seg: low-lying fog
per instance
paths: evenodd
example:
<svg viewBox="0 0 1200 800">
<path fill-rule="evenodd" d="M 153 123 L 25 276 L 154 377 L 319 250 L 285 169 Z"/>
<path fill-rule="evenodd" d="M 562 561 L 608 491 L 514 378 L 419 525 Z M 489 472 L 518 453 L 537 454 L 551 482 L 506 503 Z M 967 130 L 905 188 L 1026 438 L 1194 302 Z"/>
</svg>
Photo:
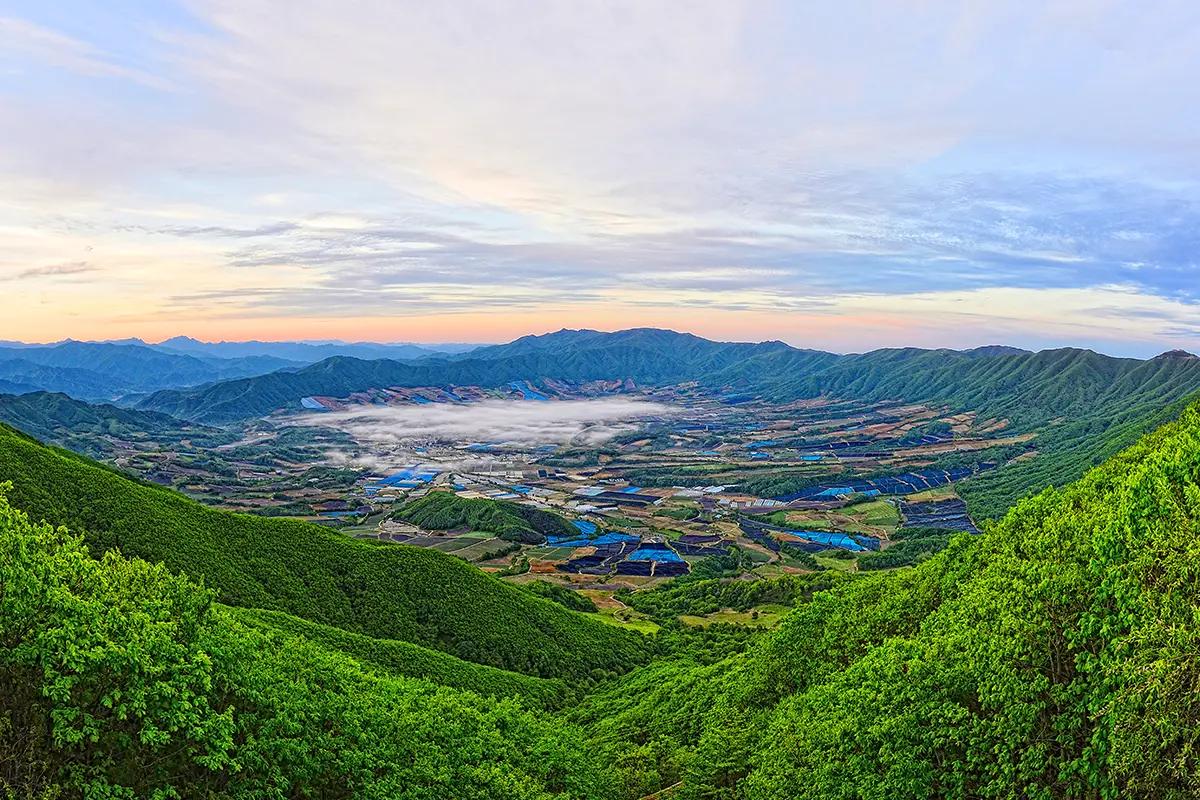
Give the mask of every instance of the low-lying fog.
<svg viewBox="0 0 1200 800">
<path fill-rule="evenodd" d="M 299 418 L 296 424 L 335 428 L 347 433 L 364 445 L 411 445 L 434 441 L 450 443 L 504 443 L 526 446 L 553 444 L 595 445 L 637 428 L 636 421 L 644 418 L 670 416 L 681 410 L 673 406 L 618 397 L 586 400 L 548 401 L 490 400 L 462 405 L 442 404 L 367 407 L 341 412 L 316 413 Z"/>
</svg>

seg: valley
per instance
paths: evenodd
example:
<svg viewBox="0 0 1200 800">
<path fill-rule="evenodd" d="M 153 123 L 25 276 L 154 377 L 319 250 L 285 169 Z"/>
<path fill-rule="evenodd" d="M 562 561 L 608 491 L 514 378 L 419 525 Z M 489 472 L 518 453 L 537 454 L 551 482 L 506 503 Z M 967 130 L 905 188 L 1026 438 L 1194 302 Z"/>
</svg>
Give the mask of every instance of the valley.
<svg viewBox="0 0 1200 800">
<path fill-rule="evenodd" d="M 179 424 L 165 430 L 95 426 L 73 432 L 62 443 L 99 456 L 116 467 L 216 508 L 317 523 L 354 538 L 429 548 L 453 555 L 516 584 L 543 580 L 585 592 L 641 591 L 689 574 L 702 561 L 733 558 L 748 578 L 770 578 L 825 569 L 849 571 L 911 564 L 942 549 L 954 531 L 979 531 L 955 490 L 963 482 L 1015 460 L 1036 457 L 1036 434 L 1012 432 L 1008 421 L 924 404 L 817 399 L 782 403 L 707 390 L 693 383 L 653 388 L 627 380 L 575 385 L 551 379 L 518 381 L 493 390 L 481 387 L 370 389 L 341 398 L 303 397 L 300 410 L 227 425 Z M 547 512 L 570 524 L 564 529 L 519 540 L 444 507 L 453 501 L 501 501 Z M 936 528 L 918 548 L 902 537 L 908 528 Z M 442 498 L 437 514 L 411 512 L 420 502 Z"/>
<path fill-rule="evenodd" d="M 1039 797 L 1086 796 L 1091 787 L 1131 786 L 1155 768 L 1139 760 L 1143 745 L 1170 754 L 1188 743 L 1143 728 L 1195 710 L 1181 693 L 1160 709 L 1148 673 L 1188 686 L 1187 635 L 1175 641 L 1159 623 L 1189 614 L 1194 536 L 1200 360 L 1177 352 L 1139 362 L 1083 352 L 911 351 L 844 356 L 712 342 L 662 331 L 567 332 L 415 363 L 332 357 L 315 365 L 326 390 L 317 392 L 304 368 L 103 404 L 40 389 L 0 396 L 0 634 L 17 643 L 0 672 L 0 714 L 48 730 L 56 713 L 89 715 L 101 777 L 71 778 L 75 744 L 38 746 L 58 766 L 38 778 L 47 786 L 139 785 L 139 781 L 236 786 L 248 798 L 285 784 L 350 798 L 362 789 L 402 798 L 415 785 L 428 797 L 780 800 L 793 797 L 869 796 L 879 774 L 915 787 L 909 796 L 962 796 L 942 783 L 994 780 L 993 761 L 966 752 L 1037 752 L 1046 729 L 1058 730 L 1061 754 L 1032 762 L 1012 785 Z M 123 719 L 102 708 L 167 669 L 179 684 L 141 714 L 182 757 L 165 757 L 157 743 L 131 744 Z M 80 691 L 21 693 L 55 680 L 63 663 Z M 1109 608 L 1109 586 L 1155 604 Z M 1014 695 L 1030 716 L 996 727 Z M 1060 793 L 1063 763 L 1092 764 Z M 1111 757 L 1089 749 L 1097 735 L 1123 742 Z M 1096 718 L 1082 713 L 1079 697 L 1114 709 Z M 0 724 L 0 756 L 18 746 Z M 364 759 L 378 766 L 346 780 Z M 224 398 L 249 398 L 235 414 Z M 458 383 L 486 371 L 491 382 Z"/>
</svg>

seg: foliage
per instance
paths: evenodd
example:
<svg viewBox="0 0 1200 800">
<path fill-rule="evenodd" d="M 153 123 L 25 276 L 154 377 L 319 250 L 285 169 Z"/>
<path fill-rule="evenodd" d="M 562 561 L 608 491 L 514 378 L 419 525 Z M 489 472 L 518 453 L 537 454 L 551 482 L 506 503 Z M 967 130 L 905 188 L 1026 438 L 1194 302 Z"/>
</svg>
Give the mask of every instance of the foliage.
<svg viewBox="0 0 1200 800">
<path fill-rule="evenodd" d="M 497 577 L 510 577 L 524 574 L 529 572 L 531 568 L 531 564 L 529 558 L 522 554 L 520 557 L 514 556 L 509 566 L 496 573 Z"/>
<path fill-rule="evenodd" d="M 0 782 L 27 797 L 175 797 L 643 798 L 669 786 L 675 800 L 821 798 L 1117 798 L 1183 800 L 1200 793 L 1200 657 L 1200 409 L 1168 404 L 1194 388 L 1197 370 L 1189 359 L 1117 360 L 1074 351 L 988 355 L 894 351 L 802 363 L 788 350 L 738 356 L 696 344 L 688 370 L 712 354 L 721 387 L 917 400 L 939 395 L 1037 433 L 1039 454 L 964 484 L 972 508 L 998 508 L 1039 481 L 1077 475 L 1101 452 L 1113 457 L 1075 483 L 1025 499 L 978 537 L 909 529 L 890 549 L 858 559 L 908 558 L 914 567 L 852 575 L 824 572 L 767 580 L 720 580 L 742 574 L 742 552 L 699 562 L 690 576 L 620 600 L 663 622 L 659 634 L 645 638 L 603 625 L 438 553 L 347 539 L 309 525 L 220 513 L 0 428 L 0 478 L 12 478 L 12 505 L 78 531 L 93 547 L 0 505 Z M 687 630 L 674 617 L 766 602 L 796 605 L 774 633 L 729 626 Z M 560 342 L 583 363 L 599 334 L 570 332 Z M 550 358 L 541 340 L 521 341 L 494 357 Z M 1180 420 L 1113 454 L 1150 422 L 1176 417 Z M 607 364 L 653 364 L 644 351 L 620 361 L 610 349 Z"/>
<path fill-rule="evenodd" d="M 957 530 L 937 527 L 922 526 L 900 527 L 892 534 L 891 538 L 898 541 L 934 537 L 951 537 L 961 532 Z"/>
<path fill-rule="evenodd" d="M 520 552 L 522 548 L 519 543 L 511 543 L 503 547 L 493 550 L 486 551 L 478 557 L 477 561 L 484 562 L 500 558 Z"/>
<path fill-rule="evenodd" d="M 824 569 L 817 561 L 813 555 L 785 541 L 780 543 L 780 551 L 793 565 L 797 565 L 815 572 Z"/>
<path fill-rule="evenodd" d="M 807 599 L 814 593 L 828 588 L 844 578 L 827 572 L 808 575 L 789 575 L 773 579 L 741 580 L 673 580 L 653 590 L 620 595 L 624 603 L 660 621 L 683 615 L 703 616 L 728 608 L 738 611 L 745 611 L 762 604 L 792 605 Z"/>
<path fill-rule="evenodd" d="M 326 649 L 347 654 L 363 665 L 389 676 L 417 678 L 444 686 L 471 691 L 482 696 L 513 697 L 522 699 L 527 705 L 554 708 L 564 705 L 573 694 L 563 681 L 537 678 L 465 661 L 436 650 L 426 648 L 404 641 L 379 639 L 308 621 L 280 612 L 227 607 L 229 612 L 242 622 L 253 627 L 299 636 Z"/>
<path fill-rule="evenodd" d="M 426 496 L 406 504 L 394 513 L 395 517 L 411 523 L 425 530 L 438 531 L 465 529 L 496 534 L 499 538 L 518 543 L 541 544 L 549 535 L 570 537 L 579 535 L 579 531 L 556 514 L 532 506 L 501 500 L 463 498 L 446 491 L 432 491 Z"/>
<path fill-rule="evenodd" d="M 276 798 L 311 796 L 330 798 L 535 799 L 612 797 L 609 773 L 591 760 L 574 728 L 532 714 L 515 701 L 489 699 L 417 680 L 372 674 L 348 656 L 279 630 L 246 625 L 212 603 L 212 593 L 160 567 L 110 553 L 93 561 L 80 539 L 44 524 L 35 525 L 0 499 L 0 678 L 0 789 L 30 797 L 91 798 Z"/>
<path fill-rule="evenodd" d="M 681 521 L 686 521 L 694 519 L 699 515 L 699 509 L 693 506 L 665 509 L 658 509 L 653 512 L 654 516 L 662 516 Z"/>
<path fill-rule="evenodd" d="M 743 568 L 744 554 L 741 548 L 735 545 L 730 547 L 728 552 L 723 555 L 707 556 L 692 564 L 690 572 L 666 583 L 663 588 L 669 587 L 691 582 L 717 579 L 741 574 Z"/>
<path fill-rule="evenodd" d="M 520 584 L 521 588 L 533 594 L 551 601 L 571 610 L 582 613 L 596 613 L 598 609 L 592 600 L 573 590 L 556 583 L 542 580 L 538 580 L 530 583 Z"/>
<path fill-rule="evenodd" d="M 1066 488 L 1047 490 L 1021 504 L 980 536 L 957 535 L 942 552 L 909 569 L 856 576 L 815 594 L 751 649 L 712 668 L 662 662 L 643 667 L 591 696 L 573 716 L 615 753 L 619 737 L 636 745 L 660 739 L 678 748 L 671 761 L 687 765 L 674 796 L 779 800 L 786 798 L 1183 798 L 1195 796 L 1200 777 L 1194 754 L 1200 729 L 1200 701 L 1193 689 L 1200 680 L 1200 631 L 1195 624 L 1200 585 L 1194 565 L 1200 557 L 1200 405 Z M 904 541 L 920 543 L 941 538 L 934 535 Z"/>
<path fill-rule="evenodd" d="M 912 565 L 942 551 L 948 546 L 951 535 L 939 535 L 902 539 L 884 550 L 860 555 L 857 560 L 858 569 L 864 571 L 888 569 Z"/>
<path fill-rule="evenodd" d="M 237 514 L 206 508 L 168 489 L 134 482 L 73 453 L 48 448 L 12 430 L 0 426 L 0 479 L 12 479 L 11 502 L 34 517 L 79 530 L 97 555 L 114 548 L 204 581 L 228 605 L 283 611 L 311 621 L 378 638 L 408 641 L 478 663 L 541 677 L 583 676 L 598 668 L 621 671 L 646 659 L 643 637 L 570 612 L 490 576 L 471 565 L 434 550 L 352 539 L 307 523 Z"/>
</svg>

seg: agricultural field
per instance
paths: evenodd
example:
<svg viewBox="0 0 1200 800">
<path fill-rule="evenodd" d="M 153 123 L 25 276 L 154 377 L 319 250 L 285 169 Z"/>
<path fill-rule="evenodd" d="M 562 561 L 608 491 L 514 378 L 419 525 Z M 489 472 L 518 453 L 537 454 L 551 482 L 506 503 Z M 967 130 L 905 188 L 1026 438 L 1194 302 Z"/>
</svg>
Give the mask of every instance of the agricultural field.
<svg viewBox="0 0 1200 800">
<path fill-rule="evenodd" d="M 712 394 L 693 386 L 633 390 L 628 386 L 557 386 L 545 392 L 519 380 L 500 390 L 393 390 L 318 400 L 323 413 L 277 415 L 204 431 L 215 445 L 192 453 L 175 432 L 156 443 L 152 434 L 131 443 L 106 441 L 114 466 L 180 490 L 209 505 L 251 513 L 304 519 L 341 530 L 348 536 L 433 549 L 456 556 L 513 582 L 528 576 L 550 577 L 583 591 L 640 590 L 691 574 L 715 559 L 733 560 L 748 576 L 771 577 L 821 570 L 856 571 L 861 563 L 908 565 L 942 544 L 927 528 L 942 536 L 978 530 L 957 495 L 957 486 L 1033 451 L 1031 435 L 1013 436 L 1006 421 L 915 404 L 852 402 L 826 398 L 782 403 Z M 424 410 L 484 408 L 501 415 L 528 407 L 552 417 L 589 409 L 617 388 L 638 413 L 619 420 L 596 419 L 577 426 L 579 435 L 546 437 L 447 430 L 394 433 L 394 428 L 341 424 L 359 410 L 398 409 L 419 423 Z M 427 499 L 450 497 L 476 505 L 445 518 L 440 500 L 434 513 L 409 512 Z M 923 532 L 920 548 L 902 532 L 909 529 Z M 542 513 L 538 525 L 520 521 Z M 443 517 L 454 524 L 428 526 Z"/>
<path fill-rule="evenodd" d="M 603 443 L 587 445 L 429 440 L 398 447 L 398 457 L 414 459 L 392 474 L 366 474 L 347 491 L 346 502 L 365 504 L 381 538 L 451 552 L 511 581 L 551 578 L 584 592 L 610 592 L 622 587 L 637 591 L 684 576 L 711 559 L 734 559 L 746 574 L 766 578 L 821 570 L 858 571 L 860 557 L 882 555 L 904 539 L 903 529 L 938 528 L 941 536 L 976 530 L 954 487 L 1027 452 L 1031 438 L 1006 435 L 1007 424 L 968 413 L 945 416 L 923 405 L 867 404 L 823 400 L 774 405 L 760 401 L 731 405 L 711 397 L 675 393 L 670 414 L 656 413 Z M 393 527 L 406 507 L 433 492 L 451 493 L 463 500 L 521 504 L 557 515 L 572 525 L 570 532 L 537 537 L 537 541 L 505 542 L 484 530 L 407 530 L 398 541 Z M 464 450 L 486 454 L 475 469 L 440 469 L 438 463 Z M 891 558 L 906 565 L 927 554 L 909 543 Z M 357 536 L 370 536 L 370 525 L 347 528 Z M 649 392 L 646 401 L 662 402 L 661 392 Z M 468 545 L 463 536 L 481 537 Z M 549 402 L 533 398 L 516 402 Z"/>
</svg>

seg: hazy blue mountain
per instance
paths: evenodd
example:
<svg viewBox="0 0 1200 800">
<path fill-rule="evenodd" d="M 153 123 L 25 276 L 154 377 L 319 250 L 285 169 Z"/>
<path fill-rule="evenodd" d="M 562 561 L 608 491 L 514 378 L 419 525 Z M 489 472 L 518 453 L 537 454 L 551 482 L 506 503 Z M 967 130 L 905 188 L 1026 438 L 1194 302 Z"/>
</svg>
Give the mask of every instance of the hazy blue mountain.
<svg viewBox="0 0 1200 800">
<path fill-rule="evenodd" d="M 39 391 L 38 388 L 30 384 L 17 382 L 6 380 L 0 380 L 0 393 L 16 395 L 32 392 Z"/>
<path fill-rule="evenodd" d="M 122 383 L 92 370 L 67 367 L 49 366 L 24 359 L 7 357 L 10 353 L 0 352 L 0 380 L 16 388 L 12 393 L 24 393 L 30 391 L 46 391 L 67 393 L 76 398 L 87 400 L 112 399 L 124 393 Z"/>
<path fill-rule="evenodd" d="M 8 382 L 16 392 L 39 390 L 64 393 L 82 400 L 114 400 L 131 395 L 144 394 L 163 389 L 191 387 L 302 366 L 301 363 L 269 356 L 258 356 L 226 359 L 166 352 L 140 344 L 124 344 L 68 341 L 59 344 L 0 348 L 0 379 Z"/>
<path fill-rule="evenodd" d="M 363 359 L 386 359 L 407 360 L 428 357 L 446 353 L 461 353 L 475 349 L 476 345 L 460 344 L 419 345 L 407 343 L 394 344 L 330 342 L 266 342 L 258 341 L 236 342 L 204 342 L 181 335 L 164 341 L 152 347 L 173 352 L 224 358 L 237 358 L 269 356 L 304 363 L 314 363 L 335 356 L 346 356 Z"/>
</svg>

